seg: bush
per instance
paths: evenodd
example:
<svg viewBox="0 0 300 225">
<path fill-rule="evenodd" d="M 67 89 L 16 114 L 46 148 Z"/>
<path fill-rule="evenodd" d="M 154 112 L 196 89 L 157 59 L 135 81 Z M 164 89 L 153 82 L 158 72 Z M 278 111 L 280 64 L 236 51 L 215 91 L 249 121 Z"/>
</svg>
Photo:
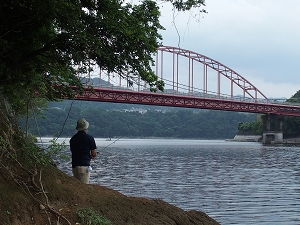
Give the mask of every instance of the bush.
<svg viewBox="0 0 300 225">
<path fill-rule="evenodd" d="M 80 222 L 84 225 L 111 225 L 111 222 L 107 219 L 98 215 L 93 211 L 95 210 L 89 209 L 79 209 L 77 212 L 77 214 L 81 221 Z"/>
</svg>

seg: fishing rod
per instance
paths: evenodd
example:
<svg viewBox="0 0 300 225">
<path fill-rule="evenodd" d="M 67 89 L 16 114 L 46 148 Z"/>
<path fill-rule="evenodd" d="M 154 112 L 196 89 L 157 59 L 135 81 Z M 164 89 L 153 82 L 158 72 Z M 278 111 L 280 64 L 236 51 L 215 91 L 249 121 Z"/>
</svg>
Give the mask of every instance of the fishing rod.
<svg viewBox="0 0 300 225">
<path fill-rule="evenodd" d="M 106 146 L 101 149 L 103 150 L 107 148 L 118 141 L 119 140 L 124 136 L 122 136 L 118 138 Z M 98 150 L 97 153 L 98 154 L 99 154 Z"/>
<path fill-rule="evenodd" d="M 118 138 L 106 146 L 105 147 L 104 146 L 102 150 L 106 149 L 107 148 L 118 141 L 119 140 L 124 136 L 122 136 Z M 97 153 L 98 153 L 98 152 L 97 151 Z"/>
<path fill-rule="evenodd" d="M 118 141 L 119 140 L 124 136 L 122 136 L 118 138 L 106 146 L 101 149 L 103 150 L 107 148 Z M 96 158 L 94 158 L 94 162 L 97 166 Z M 92 171 L 91 165 L 89 168 L 89 171 Z M 97 153 L 98 154 L 99 154 L 98 150 Z"/>
</svg>

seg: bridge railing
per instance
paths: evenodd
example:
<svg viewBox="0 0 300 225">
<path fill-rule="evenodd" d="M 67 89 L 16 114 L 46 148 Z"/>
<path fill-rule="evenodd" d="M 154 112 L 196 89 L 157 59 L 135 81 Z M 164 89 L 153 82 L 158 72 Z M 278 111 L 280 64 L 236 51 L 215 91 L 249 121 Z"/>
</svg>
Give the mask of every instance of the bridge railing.
<svg viewBox="0 0 300 225">
<path fill-rule="evenodd" d="M 192 91 L 185 88 L 181 88 L 180 90 L 165 89 L 164 91 L 151 92 L 150 88 L 144 87 L 140 87 L 138 88 L 134 86 L 129 86 L 125 85 L 117 86 L 110 84 L 100 84 L 102 85 L 96 84 L 97 85 L 93 84 L 85 87 L 91 87 L 95 89 L 103 89 L 116 90 L 126 92 L 133 92 L 150 93 L 154 95 L 159 95 L 164 94 L 162 95 L 181 96 L 185 96 L 197 98 L 202 98 L 215 99 L 233 101 L 243 102 L 256 103 L 274 103 L 264 99 L 256 99 L 240 96 L 234 96 L 232 97 L 228 95 L 224 94 L 220 95 L 216 93 L 212 92 L 201 92 L 201 90 Z"/>
<path fill-rule="evenodd" d="M 123 85 L 121 81 L 115 81 L 120 79 L 116 76 L 112 76 L 115 80 L 114 82 L 111 77 L 108 81 L 104 81 L 98 78 L 96 82 L 94 82 L 94 78 L 90 77 L 83 77 L 84 81 L 86 87 L 101 88 L 109 89 L 114 90 L 121 90 L 121 91 L 150 93 L 154 95 L 156 94 L 160 94 L 176 96 L 187 96 L 197 98 L 203 98 L 224 100 L 240 102 L 255 103 L 270 104 L 281 105 L 300 106 L 300 103 L 295 103 L 287 102 L 283 100 L 269 99 L 261 98 L 254 99 L 254 98 L 241 95 L 237 95 L 233 96 L 226 94 L 219 94 L 214 92 L 206 91 L 202 89 L 181 84 L 180 83 L 164 79 L 162 79 L 165 84 L 165 88 L 164 92 L 159 91 L 155 92 L 151 92 L 149 85 L 142 81 L 139 81 L 131 83 L 125 82 L 127 84 Z"/>
</svg>

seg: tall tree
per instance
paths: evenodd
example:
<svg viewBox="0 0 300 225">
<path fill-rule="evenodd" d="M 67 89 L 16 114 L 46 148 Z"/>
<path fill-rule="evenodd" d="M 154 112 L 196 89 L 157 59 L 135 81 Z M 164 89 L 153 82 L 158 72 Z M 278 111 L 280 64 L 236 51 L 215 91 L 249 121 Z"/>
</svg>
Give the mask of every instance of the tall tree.
<svg viewBox="0 0 300 225">
<path fill-rule="evenodd" d="M 16 110 L 25 106 L 23 99 L 24 93 L 36 93 L 49 100 L 55 100 L 67 96 L 71 97 L 74 93 L 68 86 L 76 86 L 80 89 L 82 85 L 75 75 L 88 72 L 90 63 L 96 64 L 102 69 L 120 74 L 126 79 L 133 79 L 139 74 L 143 80 L 149 83 L 153 90 L 163 90 L 163 84 L 151 69 L 153 55 L 156 51 L 162 39 L 159 30 L 164 29 L 159 22 L 160 11 L 155 0 L 145 0 L 133 5 L 123 0 L 46 0 L 42 1 L 30 0 L 15 0 L 7 1 L 1 0 L 0 5 L 0 17 L 1 21 L 0 28 L 0 93 L 8 99 Z M 165 2 L 171 2 L 177 10 L 186 10 L 204 5 L 204 0 L 165 0 Z"/>
</svg>

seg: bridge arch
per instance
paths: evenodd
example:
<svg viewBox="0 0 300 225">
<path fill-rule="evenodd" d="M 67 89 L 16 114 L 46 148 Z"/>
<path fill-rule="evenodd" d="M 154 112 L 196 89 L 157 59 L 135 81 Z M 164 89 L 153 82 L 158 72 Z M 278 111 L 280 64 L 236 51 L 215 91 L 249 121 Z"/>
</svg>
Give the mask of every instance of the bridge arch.
<svg viewBox="0 0 300 225">
<path fill-rule="evenodd" d="M 158 48 L 155 67 L 157 76 L 164 81 L 163 74 L 164 70 L 158 67 L 164 68 L 163 52 L 168 52 L 173 58 L 173 76 L 176 67 L 178 73 L 179 62 L 175 58 L 181 56 L 188 60 L 188 71 L 183 70 L 184 74 L 188 74 L 188 85 L 178 83 L 178 74 L 176 79 L 171 80 L 171 84 L 173 84 L 173 88 L 163 91 L 151 92 L 147 84 L 138 77 L 129 85 L 127 81 L 131 79 L 130 74 L 125 75 L 111 74 L 106 71 L 96 70 L 87 74 L 79 74 L 79 78 L 84 85 L 84 94 L 79 94 L 76 87 L 72 87 L 76 93 L 75 100 L 98 101 L 137 104 L 192 108 L 247 112 L 265 114 L 270 114 L 294 116 L 300 116 L 300 106 L 287 103 L 270 100 L 267 97 L 245 78 L 223 64 L 206 56 L 180 48 L 167 46 L 162 46 Z M 195 60 L 200 66 L 204 65 L 204 80 L 207 81 L 207 77 L 206 68 L 208 67 L 218 74 L 218 79 L 222 76 L 230 82 L 231 86 L 231 95 L 222 95 L 219 88 L 217 95 L 208 93 L 216 93 L 207 89 L 204 82 L 204 89 L 200 89 L 197 85 L 193 86 L 193 65 Z M 244 98 L 236 97 L 233 92 L 233 84 L 244 92 Z M 179 84 L 184 87 L 178 91 Z M 217 81 L 219 87 L 220 85 L 220 80 Z M 250 91 L 254 91 L 253 95 Z M 159 61 L 159 54 L 161 59 Z M 167 72 L 171 71 L 167 69 Z"/>
<path fill-rule="evenodd" d="M 193 68 L 193 62 L 195 61 L 200 63 L 204 65 L 203 72 L 203 87 L 202 91 L 206 94 L 208 90 L 207 85 L 207 67 L 208 67 L 217 72 L 218 76 L 218 88 L 217 95 L 219 96 L 221 95 L 220 90 L 220 77 L 221 75 L 229 80 L 231 84 L 230 87 L 230 98 L 234 99 L 234 92 L 233 90 L 235 85 L 243 91 L 243 98 L 249 97 L 256 101 L 260 98 L 260 101 L 265 100 L 265 102 L 269 102 L 268 98 L 256 87 L 246 79 L 232 69 L 217 61 L 211 58 L 201 54 L 181 48 L 169 46 L 160 46 L 158 50 L 156 57 L 156 74 L 163 79 L 163 72 L 159 70 L 159 63 L 162 68 L 164 65 L 163 53 L 166 52 L 173 54 L 173 67 L 178 67 L 178 61 L 174 62 L 178 56 L 186 57 L 189 61 L 188 71 L 189 77 L 188 79 L 190 80 L 194 79 L 191 76 Z M 193 85 L 187 85 L 192 87 Z"/>
</svg>

